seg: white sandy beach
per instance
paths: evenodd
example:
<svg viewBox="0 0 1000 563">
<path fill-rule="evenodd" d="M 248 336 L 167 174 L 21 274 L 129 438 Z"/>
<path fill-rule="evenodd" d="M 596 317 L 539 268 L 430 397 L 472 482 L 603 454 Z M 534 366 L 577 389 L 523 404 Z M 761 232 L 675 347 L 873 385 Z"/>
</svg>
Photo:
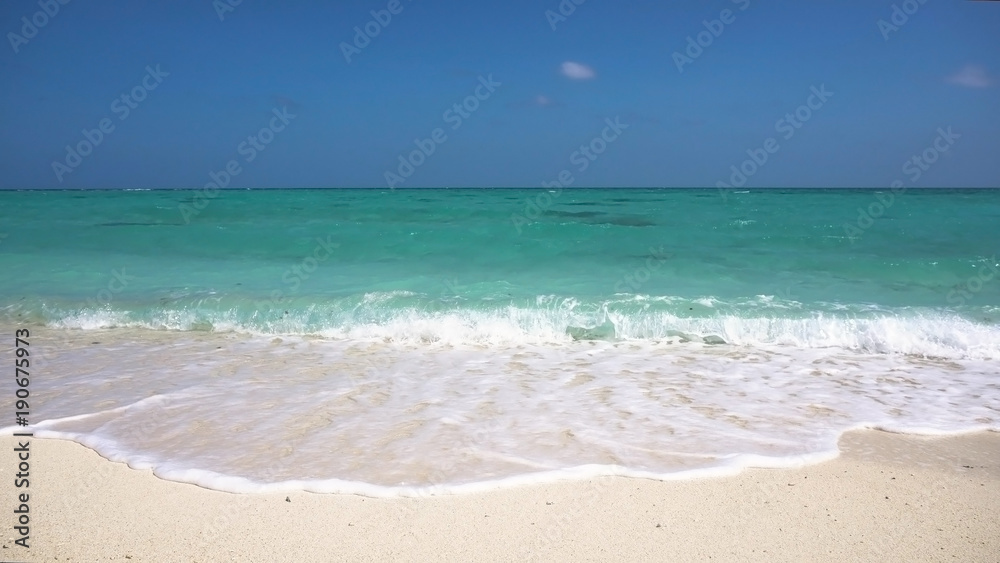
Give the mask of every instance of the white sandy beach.
<svg viewBox="0 0 1000 563">
<path fill-rule="evenodd" d="M 72 441 L 31 440 L 31 551 L 15 545 L 10 515 L 0 560 L 25 561 L 582 561 L 1000 561 L 1000 433 L 986 433 L 935 439 L 868 431 L 849 433 L 841 442 L 842 456 L 834 461 L 791 470 L 753 469 L 729 478 L 668 482 L 612 477 L 499 490 L 480 494 L 411 499 L 381 499 L 312 493 L 235 495 L 167 481 L 107 460 Z M 4 437 L 4 505 L 14 507 L 15 439 Z"/>
</svg>

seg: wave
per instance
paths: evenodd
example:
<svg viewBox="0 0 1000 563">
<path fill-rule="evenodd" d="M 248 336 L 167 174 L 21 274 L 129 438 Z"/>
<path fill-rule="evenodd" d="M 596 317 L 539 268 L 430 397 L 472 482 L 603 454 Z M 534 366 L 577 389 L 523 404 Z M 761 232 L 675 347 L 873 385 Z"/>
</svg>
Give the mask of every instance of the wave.
<svg viewBox="0 0 1000 563">
<path fill-rule="evenodd" d="M 115 306 L 66 308 L 43 304 L 10 306 L 0 311 L 0 317 L 20 322 L 28 318 L 50 327 L 76 329 L 141 328 L 158 330 L 232 332 L 260 335 L 308 335 L 328 338 L 423 344 L 474 345 L 509 345 L 566 343 L 576 340 L 657 341 L 693 341 L 741 346 L 785 346 L 801 348 L 837 347 L 864 353 L 902 354 L 975 359 L 1000 357 L 1000 325 L 979 310 L 975 316 L 942 309 L 918 308 L 883 308 L 871 305 L 813 304 L 807 308 L 799 302 L 767 296 L 728 301 L 713 297 L 684 298 L 671 296 L 619 295 L 611 299 L 595 300 L 545 295 L 520 300 L 498 295 L 473 300 L 456 297 L 431 297 L 407 291 L 392 291 L 321 300 L 287 300 L 279 304 L 217 296 L 179 296 L 161 300 L 155 307 L 121 304 Z"/>
</svg>

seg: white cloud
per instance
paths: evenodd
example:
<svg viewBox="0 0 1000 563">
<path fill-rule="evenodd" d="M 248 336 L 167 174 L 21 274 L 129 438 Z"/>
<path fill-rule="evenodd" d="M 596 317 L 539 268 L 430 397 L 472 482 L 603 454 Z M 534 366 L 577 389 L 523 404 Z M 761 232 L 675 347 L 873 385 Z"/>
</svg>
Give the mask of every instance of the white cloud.
<svg viewBox="0 0 1000 563">
<path fill-rule="evenodd" d="M 596 74 L 592 68 L 586 65 L 576 62 L 568 61 L 561 64 L 561 71 L 563 75 L 571 79 L 578 80 L 586 80 L 595 78 Z"/>
<path fill-rule="evenodd" d="M 971 64 L 967 64 L 955 74 L 950 76 L 946 80 L 950 83 L 969 88 L 984 88 L 990 86 L 992 82 L 986 71 L 982 66 Z"/>
</svg>

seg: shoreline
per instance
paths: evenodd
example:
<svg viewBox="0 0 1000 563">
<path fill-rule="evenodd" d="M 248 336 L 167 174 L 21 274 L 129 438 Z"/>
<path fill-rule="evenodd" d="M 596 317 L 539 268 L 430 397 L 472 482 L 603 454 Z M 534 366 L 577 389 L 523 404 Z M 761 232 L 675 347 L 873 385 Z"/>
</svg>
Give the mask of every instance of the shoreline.
<svg viewBox="0 0 1000 563">
<path fill-rule="evenodd" d="M 16 545 L 11 515 L 0 559 L 93 561 L 532 560 L 764 560 L 995 561 L 1000 551 L 994 523 L 1000 520 L 1000 432 L 980 432 L 949 437 L 924 437 L 869 430 L 847 432 L 840 441 L 840 458 L 795 469 L 747 469 L 734 476 L 663 481 L 624 477 L 603 477 L 497 489 L 484 492 L 414 498 L 375 498 L 341 494 L 291 493 L 231 494 L 159 479 L 150 472 L 109 461 L 74 441 L 31 439 L 31 550 Z M 0 469 L 10 484 L 4 488 L 3 503 L 16 506 L 14 437 L 3 436 L 8 461 Z"/>
</svg>

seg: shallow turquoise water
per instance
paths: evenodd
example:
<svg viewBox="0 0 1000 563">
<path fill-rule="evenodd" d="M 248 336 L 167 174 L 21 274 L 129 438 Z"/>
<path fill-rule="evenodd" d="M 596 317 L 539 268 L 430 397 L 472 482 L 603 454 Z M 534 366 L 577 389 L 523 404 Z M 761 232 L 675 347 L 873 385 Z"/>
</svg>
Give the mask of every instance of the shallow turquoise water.
<svg viewBox="0 0 1000 563">
<path fill-rule="evenodd" d="M 535 340 L 584 335 L 633 339 L 657 339 L 678 332 L 745 343 L 782 341 L 854 345 L 842 336 L 824 338 L 822 330 L 877 319 L 902 319 L 898 334 L 875 350 L 921 352 L 911 344 L 944 325 L 959 331 L 1000 322 L 1000 284 L 996 280 L 1000 228 L 1000 191 L 914 190 L 896 196 L 887 190 L 760 190 L 722 193 L 716 190 L 449 190 L 283 190 L 222 192 L 212 199 L 196 191 L 0 192 L 0 220 L 7 237 L 0 245 L 0 316 L 70 327 L 144 326 L 156 328 L 345 336 L 362 332 L 406 339 L 406 324 L 421 321 L 420 339 L 462 341 L 490 338 Z M 821 318 L 815 330 L 782 321 Z M 890 204 L 877 220 L 858 219 L 861 208 L 879 212 Z M 605 330 L 589 333 L 572 330 L 604 326 Z"/>
</svg>

